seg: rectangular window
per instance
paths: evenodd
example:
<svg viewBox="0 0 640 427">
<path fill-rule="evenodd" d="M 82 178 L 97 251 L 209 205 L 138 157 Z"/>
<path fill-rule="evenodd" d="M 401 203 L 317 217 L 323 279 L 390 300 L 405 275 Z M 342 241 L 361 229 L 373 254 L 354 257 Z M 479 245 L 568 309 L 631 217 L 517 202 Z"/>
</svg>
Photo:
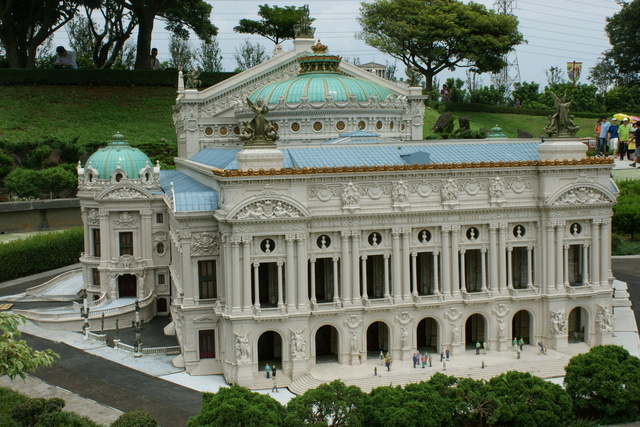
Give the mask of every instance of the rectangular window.
<svg viewBox="0 0 640 427">
<path fill-rule="evenodd" d="M 157 213 L 156 216 L 156 223 L 161 224 L 164 222 L 163 214 L 161 213 Z"/>
<path fill-rule="evenodd" d="M 119 239 L 120 255 L 133 255 L 133 232 L 120 232 L 119 235 Z"/>
<path fill-rule="evenodd" d="M 211 358 L 215 358 L 215 330 L 199 330 L 199 355 L 200 359 Z"/>
<path fill-rule="evenodd" d="M 164 285 L 165 283 L 165 276 L 164 274 L 160 274 L 158 275 L 158 279 L 157 281 L 159 285 Z"/>
<path fill-rule="evenodd" d="M 211 260 L 204 261 L 198 261 L 199 299 L 208 299 L 217 298 L 216 279 L 216 274 L 215 261 Z"/>
<path fill-rule="evenodd" d="M 93 281 L 93 285 L 97 287 L 101 286 L 100 285 L 100 274 L 98 269 L 97 268 L 93 268 L 92 271 Z"/>
<path fill-rule="evenodd" d="M 99 257 L 101 256 L 100 237 L 100 230 L 99 228 L 97 229 L 95 228 L 91 230 L 92 234 L 92 256 Z"/>
</svg>

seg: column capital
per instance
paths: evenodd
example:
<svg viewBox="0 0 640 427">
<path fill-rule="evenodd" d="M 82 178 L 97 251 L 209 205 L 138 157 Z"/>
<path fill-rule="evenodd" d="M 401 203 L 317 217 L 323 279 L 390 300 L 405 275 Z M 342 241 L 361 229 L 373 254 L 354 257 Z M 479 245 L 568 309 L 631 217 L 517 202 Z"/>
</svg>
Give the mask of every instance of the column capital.
<svg viewBox="0 0 640 427">
<path fill-rule="evenodd" d="M 393 228 L 391 231 L 392 236 L 396 237 L 403 233 L 403 229 L 401 228 Z"/>
<path fill-rule="evenodd" d="M 507 249 L 508 252 L 512 252 L 514 248 L 512 246 L 508 246 Z"/>
<path fill-rule="evenodd" d="M 566 249 L 567 251 L 570 247 L 570 245 L 566 244 L 564 246 L 565 251 Z"/>
<path fill-rule="evenodd" d="M 277 261 L 277 267 L 281 267 L 285 264 L 284 263 L 283 261 Z"/>
<path fill-rule="evenodd" d="M 361 259 L 366 261 L 368 258 L 368 256 L 367 255 L 363 255 L 362 254 Z"/>
<path fill-rule="evenodd" d="M 385 253 L 384 255 L 383 253 L 383 257 L 384 259 L 388 259 L 390 258 L 390 254 L 389 253 Z"/>
<path fill-rule="evenodd" d="M 309 257 L 309 261 L 312 263 L 316 263 L 316 259 L 315 257 L 311 257 L 310 259 Z"/>
<path fill-rule="evenodd" d="M 583 246 L 585 248 L 589 248 L 590 246 L 590 244 L 588 243 L 584 243 Z"/>
<path fill-rule="evenodd" d="M 494 231 L 500 227 L 500 224 L 498 223 L 489 223 L 488 226 L 490 231 Z"/>
<path fill-rule="evenodd" d="M 531 245 L 527 246 L 527 251 L 531 251 L 535 248 Z"/>
<path fill-rule="evenodd" d="M 252 237 L 246 236 L 242 236 L 241 239 L 243 244 L 247 245 L 252 243 Z"/>
<path fill-rule="evenodd" d="M 556 227 L 560 228 L 564 228 L 566 225 L 566 221 L 555 221 L 554 223 Z"/>
<path fill-rule="evenodd" d="M 349 237 L 350 235 L 351 237 L 351 231 L 346 231 L 344 230 L 340 232 L 341 237 L 344 239 Z"/>
<path fill-rule="evenodd" d="M 546 221 L 546 227 L 549 228 L 555 228 L 555 227 L 557 223 L 554 221 Z"/>
<path fill-rule="evenodd" d="M 599 225 L 602 221 L 602 219 L 600 218 L 595 218 L 593 219 L 592 220 L 592 225 Z"/>
<path fill-rule="evenodd" d="M 296 236 L 296 240 L 300 243 L 306 241 L 307 237 L 307 235 L 305 234 L 297 234 Z"/>
<path fill-rule="evenodd" d="M 459 250 L 460 254 L 464 254 L 462 255 L 466 254 L 466 249 L 462 248 L 464 249 L 461 249 Z"/>
<path fill-rule="evenodd" d="M 296 235 L 294 234 L 289 234 L 285 235 L 285 241 L 287 245 L 290 244 L 292 244 L 295 239 L 296 241 Z"/>
<path fill-rule="evenodd" d="M 433 251 L 433 255 L 435 256 L 439 256 L 440 255 L 440 251 Z"/>
<path fill-rule="evenodd" d="M 230 238 L 229 236 L 229 241 L 230 241 L 232 245 L 237 245 L 241 243 L 242 242 L 242 238 L 239 236 L 231 236 Z"/>
<path fill-rule="evenodd" d="M 252 263 L 252 265 L 254 268 L 258 268 L 260 265 L 260 263 L 259 262 L 256 262 Z"/>
<path fill-rule="evenodd" d="M 340 257 L 332 257 L 332 261 L 334 262 L 338 262 L 340 259 Z"/>
<path fill-rule="evenodd" d="M 418 252 L 411 252 L 410 256 L 414 258 L 416 258 L 418 254 L 416 253 Z"/>
<path fill-rule="evenodd" d="M 141 216 L 145 217 L 149 217 L 152 215 L 153 211 L 150 209 L 140 209 L 139 212 Z"/>
<path fill-rule="evenodd" d="M 441 225 L 441 230 L 443 233 L 447 233 L 451 231 L 452 230 L 452 226 L 450 225 L 443 225 L 442 227 Z"/>
</svg>

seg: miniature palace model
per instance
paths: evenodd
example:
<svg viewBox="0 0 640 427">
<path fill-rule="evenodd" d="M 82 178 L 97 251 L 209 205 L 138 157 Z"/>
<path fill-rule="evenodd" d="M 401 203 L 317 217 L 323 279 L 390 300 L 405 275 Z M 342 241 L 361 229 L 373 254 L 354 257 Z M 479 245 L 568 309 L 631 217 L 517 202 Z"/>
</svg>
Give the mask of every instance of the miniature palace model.
<svg viewBox="0 0 640 427">
<path fill-rule="evenodd" d="M 509 351 L 513 336 L 560 351 L 578 340 L 590 345 L 612 343 L 610 243 L 612 209 L 618 190 L 610 179 L 611 159 L 586 158 L 586 146 L 573 137 L 555 137 L 544 140 L 423 140 L 424 99 L 420 88 L 407 87 L 341 61 L 313 39 L 297 39 L 293 49 L 204 90 L 185 88 L 181 74 L 174 114 L 179 151 L 175 170 L 162 170 L 120 135 L 78 168 L 80 197 L 85 230 L 85 252 L 81 259 L 86 287 L 98 315 L 101 302 L 138 299 L 143 317 L 172 316 L 169 332 L 176 334 L 182 352 L 173 362 L 195 375 L 223 374 L 228 382 L 253 387 L 265 363 L 275 363 L 283 376 L 292 380 L 305 376 L 314 365 L 328 361 L 354 366 L 384 350 L 395 360 L 409 360 L 415 350 L 438 352 L 448 347 L 454 355 L 486 340 L 491 351 Z"/>
</svg>

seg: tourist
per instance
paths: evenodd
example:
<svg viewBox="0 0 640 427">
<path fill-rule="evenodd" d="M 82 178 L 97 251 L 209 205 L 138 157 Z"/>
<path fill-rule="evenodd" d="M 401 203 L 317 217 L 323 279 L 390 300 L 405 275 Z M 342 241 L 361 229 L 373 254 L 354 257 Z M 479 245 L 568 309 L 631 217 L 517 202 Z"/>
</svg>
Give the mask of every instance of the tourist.
<svg viewBox="0 0 640 427">
<path fill-rule="evenodd" d="M 450 351 L 448 347 L 447 347 L 445 351 L 446 359 L 447 360 L 449 360 L 450 356 Z"/>
<path fill-rule="evenodd" d="M 421 355 L 420 359 L 422 368 L 423 369 L 425 368 L 427 359 L 426 355 Z"/>
<path fill-rule="evenodd" d="M 524 351 L 523 350 L 524 341 L 522 337 L 521 337 L 518 342 L 520 349 L 520 351 Z"/>
<path fill-rule="evenodd" d="M 476 344 L 476 355 L 479 355 L 480 353 L 480 351 L 481 345 L 479 341 L 477 341 Z"/>
<path fill-rule="evenodd" d="M 521 102 L 519 98 L 517 98 L 515 99 L 514 108 L 520 108 L 521 106 Z"/>
<path fill-rule="evenodd" d="M 628 144 L 632 128 L 628 118 L 622 118 L 622 123 L 619 127 L 618 131 L 619 137 L 619 146 L 618 151 L 620 155 L 620 160 L 624 160 L 625 154 L 627 155 L 628 160 L 631 160 L 631 153 L 628 152 Z"/>
<path fill-rule="evenodd" d="M 428 357 L 429 367 L 432 367 L 432 357 L 430 354 Z"/>
<path fill-rule="evenodd" d="M 57 56 L 55 61 L 53 67 L 59 69 L 77 69 L 78 67 L 76 61 L 75 55 L 72 51 L 68 51 L 62 46 L 58 46 L 56 49 Z"/>
<path fill-rule="evenodd" d="M 618 149 L 619 131 L 619 127 L 617 123 L 617 119 L 613 118 L 609 127 L 608 134 L 609 132 L 609 143 L 613 153 L 614 158 L 617 154 Z"/>
<path fill-rule="evenodd" d="M 152 48 L 150 58 L 150 68 L 154 70 L 158 70 L 161 69 L 160 63 L 157 57 L 158 52 L 157 48 Z"/>
<path fill-rule="evenodd" d="M 276 380 L 276 368 L 275 363 L 272 368 L 272 373 L 271 371 L 272 379 L 273 383 L 272 392 L 278 392 L 278 390 Z"/>
<path fill-rule="evenodd" d="M 451 92 L 447 85 L 445 84 L 444 83 L 440 92 L 441 101 L 443 102 L 447 102 L 450 101 L 451 97 Z"/>
<path fill-rule="evenodd" d="M 483 347 L 483 354 L 486 354 L 487 350 L 487 348 L 488 346 L 486 341 L 484 341 L 482 345 Z"/>
<path fill-rule="evenodd" d="M 445 351 L 441 350 L 440 358 L 440 362 L 442 362 L 444 359 L 444 352 Z"/>
<path fill-rule="evenodd" d="M 374 367 L 374 376 L 377 376 L 378 375 L 377 368 L 378 367 Z"/>
<path fill-rule="evenodd" d="M 630 140 L 629 146 L 633 145 L 635 149 L 634 158 L 635 158 L 634 162 L 629 165 L 635 168 L 638 162 L 638 158 L 640 154 L 640 150 L 638 145 L 638 141 L 640 141 L 640 121 L 636 121 L 633 125 L 633 134 Z"/>
<path fill-rule="evenodd" d="M 417 352 L 413 354 L 413 366 L 415 369 L 418 363 L 419 353 L 419 352 Z"/>
<path fill-rule="evenodd" d="M 484 359 L 481 364 L 481 368 L 484 369 L 486 365 L 485 364 Z"/>
<path fill-rule="evenodd" d="M 387 369 L 387 371 L 390 371 L 391 359 L 388 357 L 386 357 L 385 360 L 385 365 Z"/>
<path fill-rule="evenodd" d="M 274 364 L 272 368 L 272 369 L 271 373 L 274 380 L 275 380 L 276 374 L 276 365 Z"/>
<path fill-rule="evenodd" d="M 270 377 L 270 371 L 271 369 L 268 363 L 265 366 L 266 378 L 269 379 Z"/>
<path fill-rule="evenodd" d="M 610 124 L 608 121 L 606 115 L 601 118 L 600 132 L 598 140 L 598 155 L 601 157 L 608 157 L 608 146 L 607 141 Z"/>
<path fill-rule="evenodd" d="M 594 129 L 595 137 L 595 145 L 596 155 L 598 155 L 599 141 L 601 131 L 602 123 L 602 118 L 598 119 L 597 123 Z"/>
</svg>

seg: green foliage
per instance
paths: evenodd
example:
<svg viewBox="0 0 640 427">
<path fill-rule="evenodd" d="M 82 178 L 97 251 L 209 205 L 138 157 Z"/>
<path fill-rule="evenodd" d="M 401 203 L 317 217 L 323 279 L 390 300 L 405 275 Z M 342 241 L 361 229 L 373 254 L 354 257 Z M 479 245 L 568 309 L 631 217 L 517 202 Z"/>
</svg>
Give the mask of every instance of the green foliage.
<svg viewBox="0 0 640 427">
<path fill-rule="evenodd" d="M 234 58 L 236 61 L 238 66 L 237 70 L 242 71 L 252 68 L 269 59 L 265 49 L 261 44 L 257 43 L 253 44 L 249 40 L 245 40 L 236 50 L 234 54 Z"/>
<path fill-rule="evenodd" d="M 68 170 L 63 166 L 52 167 L 41 172 L 44 191 L 49 193 L 53 198 L 57 198 L 62 191 L 75 189 L 77 185 L 77 177 L 75 173 Z"/>
<path fill-rule="evenodd" d="M 265 4 L 259 6 L 258 15 L 263 19 L 259 20 L 241 19 L 238 26 L 234 27 L 234 31 L 243 34 L 255 34 L 266 38 L 276 44 L 295 38 L 295 27 L 299 22 L 304 13 L 304 7 L 288 6 L 281 7 L 276 5 L 272 6 Z M 309 18 L 310 23 L 314 21 L 314 18 Z"/>
<path fill-rule="evenodd" d="M 295 397 L 287 404 L 284 425 L 291 426 L 357 426 L 368 425 L 363 423 L 365 417 L 363 412 L 366 396 L 358 386 L 347 386 L 339 380 L 335 380 L 328 384 L 323 384 L 314 389 L 306 391 L 303 395 Z"/>
<path fill-rule="evenodd" d="M 155 427 L 159 425 L 153 415 L 147 411 L 141 410 L 136 410 L 134 411 L 130 411 L 123 414 L 115 421 L 111 425 L 110 427 Z"/>
<path fill-rule="evenodd" d="M 640 181 L 636 180 L 625 180 L 617 183 L 620 191 L 617 204 L 613 208 L 614 216 L 613 214 L 612 225 L 613 232 L 623 235 L 629 235 L 633 242 L 638 231 L 638 225 L 640 222 Z"/>
<path fill-rule="evenodd" d="M 504 93 L 505 93 L 504 87 L 495 87 L 492 85 L 488 87 L 486 85 L 471 92 L 469 100 L 472 103 L 490 105 L 505 105 Z"/>
<path fill-rule="evenodd" d="M 511 94 L 513 99 L 520 99 L 521 103 L 521 109 L 539 108 L 539 99 L 540 95 L 539 90 L 539 84 L 534 82 L 514 82 L 513 89 Z"/>
<path fill-rule="evenodd" d="M 169 43 L 169 51 L 171 58 L 169 62 L 169 66 L 175 69 L 188 70 L 192 69 L 195 54 L 189 42 L 189 41 L 175 35 L 171 35 Z"/>
<path fill-rule="evenodd" d="M 5 191 L 10 194 L 14 194 L 21 198 L 30 199 L 39 197 L 42 193 L 43 184 L 42 175 L 39 171 L 23 168 L 18 168 L 11 172 L 5 179 Z"/>
<path fill-rule="evenodd" d="M 631 113 L 640 112 L 640 86 L 627 86 L 625 87 L 621 86 L 610 89 L 605 95 L 606 111 L 623 112 L 627 112 Z"/>
<path fill-rule="evenodd" d="M 13 408 L 26 402 L 30 399 L 28 396 L 21 394 L 8 388 L 0 388 L 0 426 L 12 427 L 17 424 L 11 419 L 11 412 Z"/>
<path fill-rule="evenodd" d="M 464 83 L 463 79 L 455 78 L 449 78 L 445 81 L 450 91 L 450 102 L 465 102 L 465 90 L 463 89 Z"/>
<path fill-rule="evenodd" d="M 566 390 L 573 401 L 574 407 L 579 415 L 595 417 L 606 424 L 629 422 L 638 420 L 640 413 L 640 359 L 630 355 L 628 351 L 619 346 L 607 345 L 592 347 L 588 353 L 573 357 L 565 368 L 566 373 L 564 381 Z"/>
<path fill-rule="evenodd" d="M 77 263 L 84 248 L 84 238 L 82 226 L 60 232 L 39 234 L 26 238 L 0 244 L 0 264 L 4 267 L 0 268 L 0 282 Z"/>
<path fill-rule="evenodd" d="M 284 408 L 270 396 L 252 392 L 243 387 L 234 385 L 229 388 L 220 388 L 217 393 L 202 393 L 202 406 L 200 414 L 190 418 L 187 424 L 188 427 L 223 426 L 254 427 L 269 427 L 282 425 L 284 414 Z"/>
<path fill-rule="evenodd" d="M 577 84 L 574 86 L 570 83 L 559 83 L 552 84 L 545 88 L 545 93 L 540 99 L 543 103 L 551 108 L 555 105 L 548 91 L 553 91 L 561 99 L 565 92 L 568 100 L 573 99 L 571 107 L 571 112 L 585 112 L 600 113 L 605 110 L 604 97 L 597 93 L 598 89 L 595 85 Z"/>
<path fill-rule="evenodd" d="M 0 151 L 0 180 L 4 179 L 11 171 L 13 167 L 13 162 L 12 158 L 8 155 Z"/>
<path fill-rule="evenodd" d="M 27 322 L 24 316 L 4 313 L 0 313 L 0 343 L 0 376 L 7 375 L 12 381 L 17 377 L 24 379 L 27 372 L 34 372 L 37 368 L 52 366 L 59 357 L 56 353 L 49 349 L 42 351 L 34 350 L 27 345 L 26 341 L 20 339 L 21 335 L 18 329 L 19 324 Z M 44 406 L 49 407 L 54 404 L 48 404 Z M 60 408 L 65 405 L 63 400 Z"/>
<path fill-rule="evenodd" d="M 605 53 L 605 58 L 611 60 L 615 66 L 617 73 L 625 82 L 637 84 L 640 80 L 640 63 L 638 59 L 640 56 L 640 47 L 637 42 L 640 35 L 640 28 L 636 23 L 637 17 L 640 16 L 640 0 L 634 0 L 630 1 L 621 1 L 617 3 L 622 7 L 618 12 L 607 18 L 607 24 L 605 27 L 612 48 Z"/>
<path fill-rule="evenodd" d="M 11 418 L 15 421 L 23 425 L 32 426 L 30 425 L 40 424 L 40 418 L 46 415 L 54 413 L 59 413 L 66 404 L 64 400 L 59 398 L 43 399 L 45 398 L 35 398 L 15 407 L 11 412 Z"/>
<path fill-rule="evenodd" d="M 492 425 L 502 425 L 527 426 L 536 427 L 543 419 L 545 425 L 554 426 L 564 424 L 572 410 L 572 402 L 567 393 L 558 385 L 533 376 L 529 373 L 511 371 L 492 378 L 485 384 L 486 392 L 492 412 L 487 418 L 488 423 Z"/>
<path fill-rule="evenodd" d="M 363 31 L 359 36 L 369 45 L 403 62 L 405 65 L 415 67 L 425 76 L 427 93 L 431 91 L 434 77 L 443 70 L 452 70 L 458 67 L 469 67 L 482 72 L 497 71 L 504 66 L 503 56 L 524 40 L 517 28 L 518 21 L 515 17 L 487 10 L 485 6 L 473 2 L 466 4 L 456 0 L 437 0 L 426 2 L 422 0 L 378 0 L 370 3 L 361 3 L 361 14 L 360 21 Z"/>
</svg>

